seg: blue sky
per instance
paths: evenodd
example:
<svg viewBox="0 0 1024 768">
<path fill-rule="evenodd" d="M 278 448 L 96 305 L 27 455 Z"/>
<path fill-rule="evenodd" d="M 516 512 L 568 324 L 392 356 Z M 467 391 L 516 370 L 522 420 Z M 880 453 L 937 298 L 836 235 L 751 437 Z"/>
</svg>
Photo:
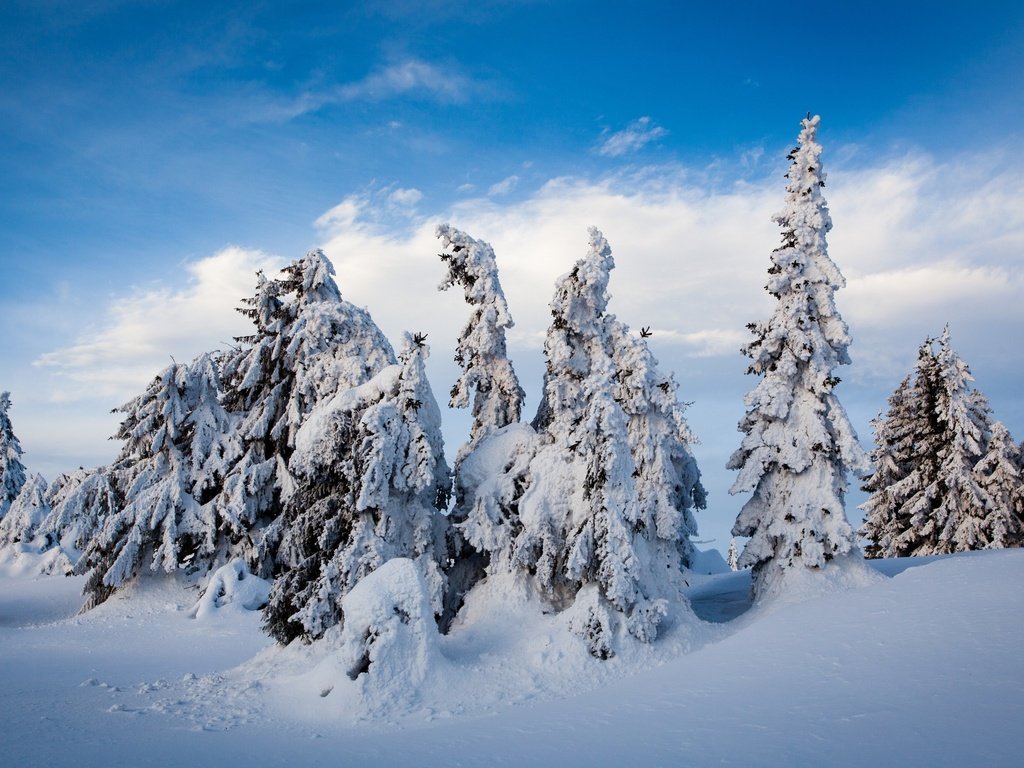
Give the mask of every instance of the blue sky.
<svg viewBox="0 0 1024 768">
<path fill-rule="evenodd" d="M 837 298 L 856 341 L 840 393 L 868 446 L 868 421 L 913 362 L 918 343 L 951 322 L 954 342 L 1016 438 L 1024 437 L 1020 349 L 1024 255 L 1023 126 L 1024 6 L 1016 2 L 791 3 L 571 2 L 209 3 L 35 2 L 0 6 L 0 319 L 2 388 L 12 390 L 12 416 L 32 468 L 47 474 L 112 457 L 113 407 L 134 394 L 167 361 L 221 345 L 240 329 L 231 309 L 252 283 L 252 271 L 322 246 L 335 262 L 344 296 L 370 309 L 392 339 L 405 327 L 430 331 L 435 389 L 444 394 L 454 377 L 450 351 L 463 313 L 456 296 L 433 293 L 441 275 L 430 231 L 446 220 L 495 245 L 517 327 L 510 346 L 535 407 L 542 358 L 539 351 L 553 279 L 585 252 L 587 224 L 603 228 L 616 254 L 612 307 L 628 324 L 655 326 L 654 350 L 675 371 L 702 444 L 696 449 L 713 495 L 702 529 L 720 544 L 741 500 L 728 497 L 724 458 L 737 444 L 743 392 L 753 386 L 736 351 L 746 324 L 771 310 L 761 287 L 777 234 L 769 216 L 781 205 L 786 154 L 806 111 L 820 113 L 833 219 L 831 253 L 851 283 Z M 458 443 L 465 419 L 449 419 L 448 442 Z"/>
</svg>

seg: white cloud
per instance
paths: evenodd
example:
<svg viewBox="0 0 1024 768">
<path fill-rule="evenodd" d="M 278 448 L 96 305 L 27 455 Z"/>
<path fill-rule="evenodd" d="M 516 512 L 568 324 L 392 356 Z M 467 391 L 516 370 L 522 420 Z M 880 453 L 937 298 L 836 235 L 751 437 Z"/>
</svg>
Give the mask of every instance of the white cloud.
<svg viewBox="0 0 1024 768">
<path fill-rule="evenodd" d="M 209 257 L 187 265 L 188 283 L 184 288 L 176 289 L 158 285 L 140 288 L 128 295 L 115 297 L 107 307 L 100 327 L 84 334 L 71 345 L 42 355 L 34 364 L 56 371 L 51 399 L 65 401 L 102 396 L 119 403 L 137 394 L 149 379 L 171 362 L 172 356 L 181 363 L 202 352 L 231 345 L 233 337 L 247 332 L 246 320 L 235 311 L 240 299 L 252 293 L 257 269 L 274 272 L 282 262 L 258 251 L 229 247 Z"/>
<path fill-rule="evenodd" d="M 613 134 L 603 141 L 596 151 L 599 155 L 611 157 L 617 157 L 637 151 L 650 142 L 667 135 L 667 130 L 651 122 L 650 117 L 644 116 L 634 121 L 624 129 Z"/>
<path fill-rule="evenodd" d="M 518 175 L 512 175 L 490 186 L 487 194 L 491 197 L 502 196 L 508 194 L 518 185 L 519 179 Z"/>
<path fill-rule="evenodd" d="M 367 100 L 381 100 L 404 94 L 417 93 L 448 102 L 463 102 L 478 88 L 477 84 L 459 73 L 421 60 L 411 58 L 388 66 L 369 75 L 361 81 L 340 86 L 334 94 L 335 99 L 340 101 Z"/>
<path fill-rule="evenodd" d="M 423 197 L 423 193 L 414 188 L 397 188 L 390 193 L 388 197 L 389 202 L 400 207 L 414 207 Z"/>
</svg>

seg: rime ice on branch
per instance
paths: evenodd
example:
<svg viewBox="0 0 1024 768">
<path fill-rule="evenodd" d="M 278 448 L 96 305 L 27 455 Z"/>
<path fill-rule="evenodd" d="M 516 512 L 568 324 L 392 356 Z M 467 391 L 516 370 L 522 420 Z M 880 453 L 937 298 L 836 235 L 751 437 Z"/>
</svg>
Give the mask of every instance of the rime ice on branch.
<svg viewBox="0 0 1024 768">
<path fill-rule="evenodd" d="M 772 253 L 766 290 L 778 301 L 769 321 L 749 325 L 755 338 L 742 350 L 752 361 L 747 372 L 764 378 L 744 399 L 748 410 L 738 427 L 745 435 L 740 448 L 730 457 L 728 468 L 740 471 L 730 493 L 754 492 L 739 514 L 732 534 L 750 538 L 739 560 L 740 567 L 752 566 L 755 595 L 771 591 L 784 570 L 793 567 L 821 568 L 834 557 L 856 550 L 855 536 L 844 514 L 848 470 L 867 470 L 866 458 L 834 390 L 840 379 L 833 374 L 836 367 L 848 363 L 849 330 L 836 309 L 833 294 L 846 283 L 827 253 L 826 236 L 832 225 L 822 191 L 824 180 L 816 134 L 820 117 L 803 119 L 797 147 L 791 152 L 785 209 L 773 218 L 782 228 L 782 245 Z"/>
</svg>

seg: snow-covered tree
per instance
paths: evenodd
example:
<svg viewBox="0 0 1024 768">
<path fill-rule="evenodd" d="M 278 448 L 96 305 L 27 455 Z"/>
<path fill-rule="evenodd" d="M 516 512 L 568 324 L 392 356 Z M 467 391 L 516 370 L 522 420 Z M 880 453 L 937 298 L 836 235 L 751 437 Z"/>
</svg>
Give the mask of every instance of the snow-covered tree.
<svg viewBox="0 0 1024 768">
<path fill-rule="evenodd" d="M 364 383 L 395 360 L 392 347 L 366 311 L 342 299 L 333 277 L 335 268 L 321 251 L 315 250 L 285 268 L 281 279 L 269 280 L 259 274 L 256 293 L 241 311 L 255 323 L 254 334 L 239 339 L 243 347 L 226 355 L 223 364 L 224 406 L 239 418 L 237 455 L 229 458 L 230 467 L 218 496 L 213 501 L 218 515 L 237 537 L 247 537 L 253 530 L 266 528 L 267 535 L 257 537 L 248 556 L 256 562 L 258 575 L 266 577 L 275 572 L 274 552 L 281 534 L 281 516 L 295 487 L 287 465 L 295 444 L 295 435 L 313 409 L 338 393 Z"/>
<path fill-rule="evenodd" d="M 919 351 L 917 376 L 906 377 L 888 399 L 889 410 L 871 422 L 875 433 L 875 447 L 870 455 L 873 471 L 864 481 L 860 488 L 871 495 L 860 507 L 866 513 L 860 532 L 869 542 L 865 549 L 866 557 L 899 557 L 913 554 L 919 543 L 910 533 L 911 499 L 921 500 L 920 494 L 933 483 L 937 475 L 939 450 L 937 415 L 935 411 L 937 384 L 935 377 L 937 366 L 931 347 L 931 340 L 927 340 Z"/>
<path fill-rule="evenodd" d="M 179 567 L 218 564 L 216 554 L 225 555 L 227 544 L 219 540 L 223 531 L 211 505 L 202 505 L 217 492 L 225 469 L 222 461 L 225 442 L 230 440 L 231 421 L 218 402 L 217 368 L 211 356 L 204 354 L 188 365 L 174 363 L 155 377 L 143 394 L 116 409 L 126 415 L 114 438 L 125 441 L 120 455 L 106 471 L 118 501 L 117 507 L 104 516 L 102 527 L 91 537 L 74 569 L 89 576 L 86 586 L 89 607 L 105 600 L 111 592 L 146 570 L 174 573 Z"/>
<path fill-rule="evenodd" d="M 484 439 L 505 427 L 519 422 L 524 394 L 507 353 L 506 331 L 514 325 L 499 279 L 495 255 L 492 246 L 446 224 L 438 227 L 436 233 L 444 246 L 440 258 L 448 269 L 439 290 L 460 286 L 472 311 L 457 340 L 455 360 L 463 371 L 450 392 L 449 407 L 456 408 L 472 407 L 473 422 L 468 439 L 456 455 L 454 470 L 455 505 L 450 514 L 452 540 L 449 545 L 454 560 L 448 574 L 451 593 L 442 626 L 452 619 L 461 603 L 464 594 L 485 574 L 489 551 L 509 549 L 514 532 L 499 509 L 494 507 L 495 495 L 486 493 L 479 495 L 484 507 L 476 504 L 476 472 L 462 473 L 464 462 Z M 488 541 L 487 549 L 474 549 L 466 540 L 462 525 L 472 528 L 471 538 Z M 480 462 L 472 461 L 469 466 L 476 468 Z"/>
<path fill-rule="evenodd" d="M 106 466 L 90 469 L 79 468 L 73 472 L 60 474 L 51 484 L 47 493 L 50 510 L 37 529 L 37 535 L 45 536 L 55 546 L 61 547 L 68 569 L 73 569 L 92 539 L 103 527 L 106 520 L 121 508 L 122 501 L 120 493 Z"/>
<path fill-rule="evenodd" d="M 984 548 L 985 542 L 981 523 L 993 509 L 993 501 L 983 490 L 973 469 L 986 453 L 990 435 L 990 410 L 983 394 L 969 385 L 974 380 L 967 366 L 951 347 L 948 325 L 939 341 L 938 361 L 942 383 L 937 404 L 939 422 L 943 437 L 943 448 L 939 467 L 938 484 L 941 494 L 932 512 L 915 515 L 910 522 L 916 529 L 928 531 L 930 525 L 937 536 L 936 552 L 947 553 Z"/>
<path fill-rule="evenodd" d="M 457 341 L 455 359 L 463 372 L 451 391 L 450 408 L 466 408 L 472 402 L 473 422 L 468 442 L 462 447 L 456 460 L 456 470 L 462 457 L 471 451 L 480 439 L 505 426 L 519 421 L 524 394 L 507 353 L 505 334 L 514 325 L 499 281 L 495 255 L 491 246 L 447 225 L 437 227 L 437 236 L 442 242 L 444 251 L 439 255 L 447 266 L 447 274 L 438 289 L 443 290 L 459 285 L 463 289 L 465 300 L 473 310 Z"/>
<path fill-rule="evenodd" d="M 772 253 L 766 290 L 778 301 L 768 322 L 750 324 L 754 338 L 742 351 L 753 360 L 747 372 L 764 378 L 744 399 L 748 409 L 738 428 L 745 434 L 740 448 L 731 456 L 727 467 L 739 472 L 730 493 L 754 492 L 741 510 L 731 533 L 750 537 L 739 560 L 740 567 L 752 566 L 755 596 L 774 591 L 784 570 L 796 567 L 820 568 L 837 556 L 856 550 L 855 535 L 844 514 L 848 471 L 868 469 L 866 458 L 834 389 L 840 380 L 834 375 L 835 367 L 848 363 L 849 331 L 835 306 L 834 293 L 846 283 L 827 251 L 826 236 L 832 224 L 822 190 L 825 180 L 816 135 L 820 117 L 807 117 L 803 122 L 797 146 L 791 153 L 785 209 L 773 218 L 782 227 L 782 244 Z"/>
<path fill-rule="evenodd" d="M 47 483 L 41 475 L 35 474 L 26 481 L 6 514 L 0 521 L 0 548 L 19 543 L 27 543 L 34 538 L 40 525 L 50 511 L 47 499 Z"/>
<path fill-rule="evenodd" d="M 0 392 L 0 518 L 3 518 L 26 482 L 26 470 L 21 460 L 23 453 L 20 443 L 14 432 L 9 413 L 11 403 L 10 392 Z"/>
<path fill-rule="evenodd" d="M 861 533 L 872 542 L 867 549 L 869 556 L 893 557 L 938 554 L 1000 546 L 1012 546 L 1021 524 L 1016 523 L 1012 499 L 1019 493 L 1019 483 L 1011 469 L 1019 452 L 1002 425 L 992 426 L 985 397 L 969 384 L 974 380 L 965 362 L 952 350 L 948 326 L 939 340 L 927 339 L 920 349 L 913 382 L 905 381 L 890 398 L 890 410 L 884 420 L 876 420 L 876 470 L 863 487 L 872 494 L 862 507 L 868 512 Z"/>
<path fill-rule="evenodd" d="M 474 547 L 489 554 L 491 572 L 507 570 L 529 573 L 538 589 L 558 609 L 573 606 L 571 626 L 587 639 L 591 652 L 602 659 L 611 655 L 614 635 L 623 622 L 630 633 L 644 641 L 653 640 L 666 607 L 665 598 L 678 594 L 683 568 L 692 552 L 689 537 L 694 531 L 691 508 L 703 505 L 704 493 L 688 444 L 690 438 L 671 378 L 660 374 L 644 340 L 636 338 L 607 311 L 609 274 L 614 264 L 609 246 L 598 230 L 591 230 L 589 253 L 557 281 L 551 307 L 553 319 L 545 342 L 546 366 L 543 398 L 532 428 L 508 426 L 482 441 L 465 463 L 464 472 L 478 479 L 462 529 Z"/>
<path fill-rule="evenodd" d="M 727 557 L 727 563 L 730 570 L 735 572 L 739 570 L 738 559 L 738 550 L 734 536 L 730 541 Z"/>
<path fill-rule="evenodd" d="M 986 514 L 975 527 L 976 542 L 986 549 L 1018 547 L 1024 546 L 1024 463 L 1024 457 L 1019 446 L 1014 442 L 1005 426 L 996 420 L 991 426 L 991 436 L 986 453 L 979 460 L 974 469 L 974 474 L 986 501 Z"/>
<path fill-rule="evenodd" d="M 342 599 L 360 579 L 395 557 L 416 559 L 430 591 L 435 614 L 441 614 L 444 585 L 442 569 L 447 558 L 444 517 L 439 513 L 447 507 L 450 479 L 440 429 L 440 412 L 425 375 L 424 361 L 428 351 L 422 336 L 407 336 L 398 364 L 386 367 L 363 385 L 342 391 L 313 410 L 297 433 L 291 464 L 296 489 L 287 499 L 277 557 L 284 573 L 275 581 L 265 613 L 267 630 L 283 644 L 297 637 L 316 638 L 342 620 Z"/>
</svg>

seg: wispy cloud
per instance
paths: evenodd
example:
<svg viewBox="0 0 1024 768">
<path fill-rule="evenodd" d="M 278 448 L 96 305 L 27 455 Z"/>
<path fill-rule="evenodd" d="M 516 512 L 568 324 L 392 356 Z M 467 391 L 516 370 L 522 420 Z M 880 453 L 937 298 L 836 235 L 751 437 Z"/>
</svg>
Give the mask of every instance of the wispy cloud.
<svg viewBox="0 0 1024 768">
<path fill-rule="evenodd" d="M 252 293 L 257 269 L 272 272 L 282 266 L 282 262 L 260 251 L 229 247 L 209 257 L 187 265 L 188 283 L 185 287 L 147 286 L 110 300 L 100 327 L 83 335 L 71 345 L 42 355 L 34 364 L 54 370 L 52 400 L 63 401 L 102 396 L 119 403 L 138 393 L 150 378 L 174 359 L 185 361 L 204 351 L 231 344 L 233 336 L 247 333 L 246 320 L 234 310 L 240 299 Z"/>
<path fill-rule="evenodd" d="M 412 57 L 386 65 L 360 80 L 338 85 L 312 88 L 293 98 L 287 99 L 257 94 L 248 94 L 246 111 L 251 119 L 273 121 L 287 121 L 332 105 L 355 102 L 380 102 L 403 97 L 420 99 L 446 104 L 462 104 L 473 98 L 487 98 L 495 95 L 495 89 L 491 84 L 471 78 L 451 66 L 439 65 Z M 393 130 L 403 127 L 400 121 L 392 121 L 386 125 Z"/>
<path fill-rule="evenodd" d="M 668 131 L 652 122 L 650 117 L 644 116 L 634 121 L 624 129 L 612 134 L 605 139 L 596 150 L 599 155 L 610 157 L 618 157 L 638 151 L 647 144 L 666 135 Z"/>
<path fill-rule="evenodd" d="M 503 196 L 509 194 L 518 184 L 520 178 L 516 175 L 512 175 L 490 186 L 487 194 L 491 197 Z"/>
<path fill-rule="evenodd" d="M 389 202 L 396 206 L 407 208 L 414 207 L 423 197 L 423 193 L 417 189 L 413 188 L 397 188 L 390 193 L 388 197 Z"/>
</svg>

